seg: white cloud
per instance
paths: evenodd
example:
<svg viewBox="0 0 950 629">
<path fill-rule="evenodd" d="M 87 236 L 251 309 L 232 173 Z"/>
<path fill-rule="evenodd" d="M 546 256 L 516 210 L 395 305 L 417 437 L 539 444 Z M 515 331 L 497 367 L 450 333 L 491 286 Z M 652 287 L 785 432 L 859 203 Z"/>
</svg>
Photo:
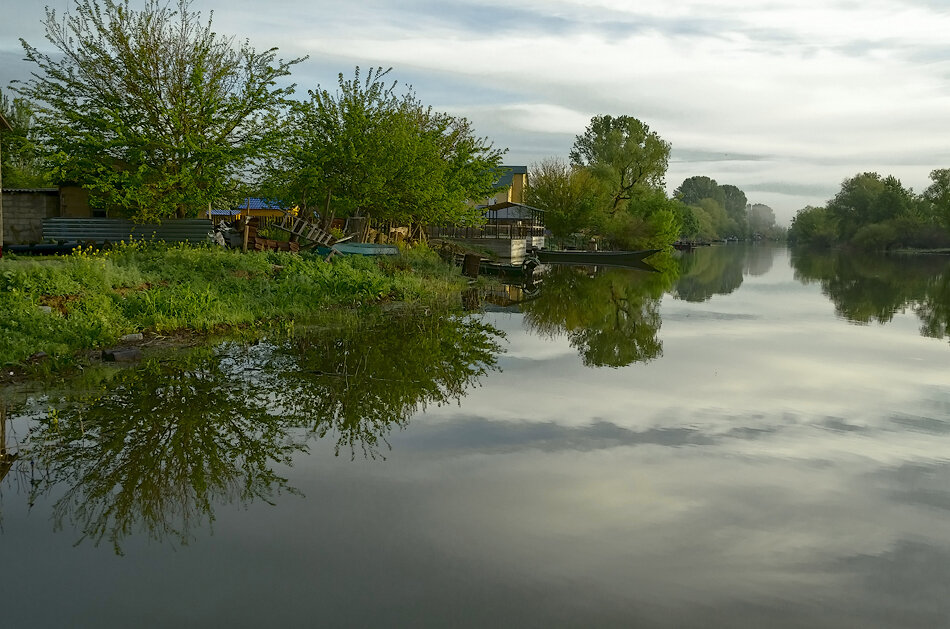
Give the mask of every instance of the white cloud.
<svg viewBox="0 0 950 629">
<path fill-rule="evenodd" d="M 672 189 L 687 176 L 702 174 L 757 188 L 751 199 L 773 203 L 779 217 L 787 219 L 803 205 L 824 203 L 829 194 L 788 194 L 788 190 L 835 190 L 842 179 L 868 169 L 896 175 L 918 190 L 926 186 L 929 171 L 950 163 L 950 133 L 942 122 L 950 102 L 950 65 L 945 34 L 950 28 L 950 13 L 919 3 L 882 0 L 863 2 L 813 0 L 749 3 L 736 0 L 527 0 L 521 3 L 414 0 L 397 5 L 382 1 L 281 3 L 280 9 L 261 14 L 257 2 L 208 0 L 195 4 L 200 11 L 214 10 L 217 30 L 249 38 L 256 47 L 279 46 L 283 55 L 312 55 L 296 72 L 304 86 L 334 83 L 336 71 L 349 72 L 354 65 L 394 66 L 393 77 L 424 85 L 433 105 L 471 118 L 479 132 L 510 148 L 510 159 L 530 164 L 556 151 L 565 154 L 592 114 L 629 114 L 642 119 L 674 146 L 674 161 L 667 179 Z M 16 36 L 42 44 L 41 5 L 26 7 L 0 26 L 0 51 L 18 50 Z M 0 68 L 0 84 L 23 69 L 10 70 L 6 55 Z M 700 152 L 719 153 L 730 159 L 696 157 Z"/>
</svg>

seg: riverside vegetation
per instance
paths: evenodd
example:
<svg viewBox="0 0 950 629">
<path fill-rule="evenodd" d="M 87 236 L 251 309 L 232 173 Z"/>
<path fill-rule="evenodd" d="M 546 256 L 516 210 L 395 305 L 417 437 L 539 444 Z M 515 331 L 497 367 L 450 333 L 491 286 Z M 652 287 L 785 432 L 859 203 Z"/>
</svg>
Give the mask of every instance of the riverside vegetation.
<svg viewBox="0 0 950 629">
<path fill-rule="evenodd" d="M 3 376 L 21 372 L 37 361 L 51 372 L 76 364 L 81 351 L 109 346 L 128 333 L 145 332 L 152 335 L 173 336 L 182 333 L 209 333 L 291 328 L 295 322 L 305 321 L 326 310 L 392 302 L 407 302 L 448 308 L 466 281 L 426 246 L 407 248 L 391 259 L 375 259 L 352 256 L 336 258 L 329 262 L 317 255 L 274 252 L 247 254 L 220 248 L 125 242 L 108 250 L 80 249 L 70 255 L 41 260 L 10 257 L 0 260 L 0 362 L 5 366 Z"/>
</svg>

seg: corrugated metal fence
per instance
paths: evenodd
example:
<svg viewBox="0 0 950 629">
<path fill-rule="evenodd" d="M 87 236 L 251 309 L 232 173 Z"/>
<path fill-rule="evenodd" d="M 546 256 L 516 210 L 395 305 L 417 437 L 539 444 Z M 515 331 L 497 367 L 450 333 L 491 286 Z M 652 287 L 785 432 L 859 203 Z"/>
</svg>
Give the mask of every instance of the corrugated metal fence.
<svg viewBox="0 0 950 629">
<path fill-rule="evenodd" d="M 207 242 L 213 228 L 210 219 L 181 219 L 167 220 L 160 224 L 142 224 L 123 219 L 101 218 L 77 218 L 56 217 L 42 220 L 43 241 L 91 243 L 99 244 L 135 240 L 150 240 L 170 242 L 186 242 L 194 244 Z"/>
</svg>

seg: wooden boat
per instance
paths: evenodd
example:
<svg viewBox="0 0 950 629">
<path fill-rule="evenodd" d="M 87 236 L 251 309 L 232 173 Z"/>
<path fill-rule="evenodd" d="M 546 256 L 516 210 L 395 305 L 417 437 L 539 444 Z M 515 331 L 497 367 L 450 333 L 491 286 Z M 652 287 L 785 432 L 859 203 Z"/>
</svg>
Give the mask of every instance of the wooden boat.
<svg viewBox="0 0 950 629">
<path fill-rule="evenodd" d="M 635 251 L 595 251 L 547 250 L 541 249 L 536 252 L 538 259 L 545 264 L 559 264 L 597 266 L 608 266 L 646 268 L 653 269 L 643 260 L 661 250 L 655 249 Z"/>
<path fill-rule="evenodd" d="M 535 271 L 540 264 L 539 260 L 535 257 L 528 257 L 520 264 L 507 264 L 482 260 L 479 264 L 479 274 L 494 275 L 515 278 L 529 279 L 533 277 Z"/>
</svg>

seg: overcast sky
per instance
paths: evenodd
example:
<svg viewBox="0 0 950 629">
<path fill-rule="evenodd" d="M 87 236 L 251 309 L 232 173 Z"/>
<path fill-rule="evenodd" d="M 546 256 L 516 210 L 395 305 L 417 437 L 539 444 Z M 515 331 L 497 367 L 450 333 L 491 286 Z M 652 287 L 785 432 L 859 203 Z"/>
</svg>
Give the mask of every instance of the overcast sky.
<svg viewBox="0 0 950 629">
<path fill-rule="evenodd" d="M 293 73 L 300 92 L 319 84 L 332 88 L 340 71 L 350 75 L 356 65 L 393 67 L 392 77 L 414 86 L 423 103 L 471 119 L 477 131 L 508 151 L 504 163 L 529 165 L 549 156 L 564 156 L 594 114 L 626 114 L 641 119 L 673 146 L 666 182 L 670 193 L 688 176 L 705 175 L 744 190 L 750 201 L 772 205 L 780 222 L 787 222 L 800 207 L 822 204 L 837 192 L 843 179 L 868 170 L 896 176 L 918 192 L 927 186 L 931 169 L 950 166 L 950 1 L 941 0 L 523 0 L 517 3 L 488 0 L 290 0 L 266 3 L 256 0 L 195 0 L 193 7 L 204 14 L 213 9 L 216 31 L 248 38 L 257 49 L 278 46 L 283 57 L 310 55 Z M 0 87 L 30 74 L 17 38 L 43 47 L 43 4 L 65 10 L 71 0 L 0 0 Z"/>
</svg>

